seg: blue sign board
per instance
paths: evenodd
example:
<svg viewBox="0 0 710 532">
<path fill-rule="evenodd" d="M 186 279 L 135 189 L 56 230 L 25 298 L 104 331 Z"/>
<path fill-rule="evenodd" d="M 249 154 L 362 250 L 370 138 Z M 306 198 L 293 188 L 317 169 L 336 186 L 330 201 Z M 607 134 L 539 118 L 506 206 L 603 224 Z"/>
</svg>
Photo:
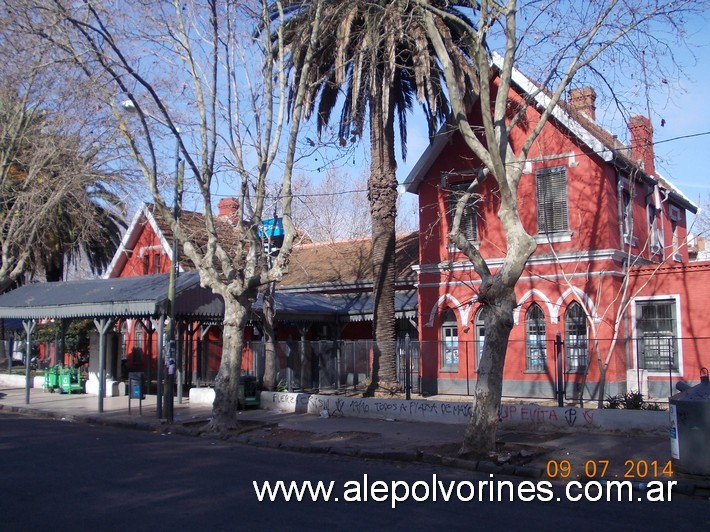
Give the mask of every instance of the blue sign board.
<svg viewBox="0 0 710 532">
<path fill-rule="evenodd" d="M 275 218 L 273 219 L 269 219 L 263 220 L 259 225 L 258 234 L 260 238 L 268 238 L 283 237 L 284 235 L 283 222 L 282 218 Z"/>
</svg>

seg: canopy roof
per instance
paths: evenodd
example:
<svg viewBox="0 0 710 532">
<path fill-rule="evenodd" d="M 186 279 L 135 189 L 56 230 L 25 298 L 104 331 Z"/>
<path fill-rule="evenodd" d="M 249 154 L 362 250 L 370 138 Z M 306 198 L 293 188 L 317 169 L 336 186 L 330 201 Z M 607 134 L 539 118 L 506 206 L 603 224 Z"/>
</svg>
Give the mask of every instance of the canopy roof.
<svg viewBox="0 0 710 532">
<path fill-rule="evenodd" d="M 0 296 L 0 318 L 37 319 L 120 317 L 124 318 L 157 317 L 168 312 L 169 273 L 135 277 L 84 280 L 50 283 L 36 283 L 25 285 Z M 176 316 L 197 319 L 208 319 L 223 318 L 224 306 L 222 300 L 208 289 L 200 287 L 198 272 L 188 272 L 180 275 L 176 281 Z"/>
<path fill-rule="evenodd" d="M 282 293 L 277 290 L 275 297 L 276 318 L 280 320 L 307 318 L 314 321 L 332 321 L 334 317 L 342 321 L 368 321 L 373 319 L 374 307 L 374 298 L 371 292 L 332 294 L 295 293 L 291 292 Z M 417 302 L 417 294 L 415 289 L 395 292 L 395 310 L 397 318 L 416 318 Z M 260 313 L 262 306 L 262 296 L 260 295 L 253 307 L 254 312 Z"/>
<path fill-rule="evenodd" d="M 168 313 L 168 296 L 169 274 L 161 274 L 135 277 L 84 280 L 50 283 L 36 283 L 23 286 L 0 296 L 0 318 L 13 319 L 38 319 L 117 318 L 157 317 Z M 282 293 L 275 294 L 277 319 L 304 319 L 329 321 L 335 318 L 345 321 L 371 320 L 374 312 L 374 300 L 371 292 L 344 293 L 340 294 Z M 198 273 L 194 271 L 180 274 L 176 281 L 176 299 L 175 314 L 177 318 L 197 320 L 222 320 L 224 313 L 224 304 L 221 297 L 200 286 Z M 416 317 L 417 297 L 415 290 L 396 291 L 395 306 L 398 317 L 410 318 Z M 258 313 L 261 309 L 261 295 L 253 307 Z"/>
</svg>

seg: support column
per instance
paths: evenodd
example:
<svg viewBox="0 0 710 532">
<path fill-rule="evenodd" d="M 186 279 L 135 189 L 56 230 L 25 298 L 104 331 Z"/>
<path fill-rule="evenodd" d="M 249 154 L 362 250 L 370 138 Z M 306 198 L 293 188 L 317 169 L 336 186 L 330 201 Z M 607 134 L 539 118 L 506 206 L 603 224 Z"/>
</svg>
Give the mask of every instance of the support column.
<svg viewBox="0 0 710 532">
<path fill-rule="evenodd" d="M 156 394 L 156 407 L 158 420 L 163 418 L 163 386 L 162 381 L 163 377 L 164 355 L 164 331 L 165 315 L 162 315 L 158 320 L 158 347 L 156 371 L 156 383 L 157 387 Z"/>
<path fill-rule="evenodd" d="M 55 352 L 55 358 L 54 365 L 58 364 L 61 360 L 63 363 L 66 346 L 66 335 L 68 328 L 69 324 L 71 320 L 62 319 L 61 321 L 60 336 L 58 348 L 58 352 Z"/>
<path fill-rule="evenodd" d="M 36 320 L 32 319 L 30 320 L 23 320 L 23 327 L 26 333 L 26 344 L 25 367 L 26 371 L 25 388 L 25 403 L 30 404 L 30 368 L 31 358 L 32 338 L 32 334 L 36 325 Z"/>
<path fill-rule="evenodd" d="M 99 333 L 99 388 L 98 409 L 99 413 L 103 413 L 103 403 L 106 392 L 105 388 L 106 380 L 106 333 L 110 328 L 114 320 L 107 318 L 93 319 L 96 328 Z"/>
<path fill-rule="evenodd" d="M 178 404 L 182 404 L 183 400 L 184 373 L 183 362 L 183 348 L 184 344 L 183 340 L 184 334 L 184 321 L 180 321 L 176 323 L 177 336 L 176 349 L 176 371 L 177 393 Z"/>
</svg>

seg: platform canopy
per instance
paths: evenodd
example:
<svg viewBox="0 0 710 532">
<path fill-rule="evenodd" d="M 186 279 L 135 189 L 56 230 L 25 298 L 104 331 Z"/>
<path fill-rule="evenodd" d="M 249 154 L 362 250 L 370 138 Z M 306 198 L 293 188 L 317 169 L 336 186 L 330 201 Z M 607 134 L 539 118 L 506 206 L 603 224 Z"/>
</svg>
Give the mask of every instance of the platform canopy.
<svg viewBox="0 0 710 532">
<path fill-rule="evenodd" d="M 293 320 L 306 318 L 313 322 L 331 321 L 335 319 L 342 322 L 369 321 L 373 319 L 374 309 L 374 295 L 370 292 L 365 292 L 334 294 L 289 292 L 281 293 L 277 289 L 274 298 L 275 302 L 276 318 L 280 320 Z M 417 297 L 416 290 L 403 290 L 395 293 L 395 313 L 397 318 L 415 319 L 417 310 Z M 263 297 L 261 293 L 252 308 L 253 312 L 257 315 L 261 313 Z"/>
<path fill-rule="evenodd" d="M 84 280 L 49 283 L 32 283 L 13 290 L 0 296 L 0 318 L 23 319 L 119 318 L 157 317 L 167 313 L 168 303 L 169 273 L 134 277 Z M 200 286 L 198 273 L 193 271 L 182 274 L 177 278 L 175 288 L 175 315 L 179 318 L 205 319 L 209 320 L 222 319 L 224 312 L 224 305 L 221 297 Z"/>
</svg>

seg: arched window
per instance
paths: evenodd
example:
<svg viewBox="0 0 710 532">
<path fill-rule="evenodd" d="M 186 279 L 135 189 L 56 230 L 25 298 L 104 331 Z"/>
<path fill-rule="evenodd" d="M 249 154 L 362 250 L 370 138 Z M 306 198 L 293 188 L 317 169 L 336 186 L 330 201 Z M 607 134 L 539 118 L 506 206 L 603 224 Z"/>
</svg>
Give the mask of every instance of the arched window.
<svg viewBox="0 0 710 532">
<path fill-rule="evenodd" d="M 483 346 L 485 339 L 485 318 L 489 310 L 489 307 L 481 307 L 476 314 L 474 323 L 475 331 L 476 366 L 477 370 L 479 368 L 481 359 Z"/>
<path fill-rule="evenodd" d="M 120 326 L 120 356 L 121 360 L 127 360 L 127 352 L 128 334 L 127 321 L 123 320 Z"/>
<path fill-rule="evenodd" d="M 573 302 L 569 305 L 565 315 L 565 344 L 567 371 L 572 372 L 582 372 L 586 370 L 588 362 L 587 357 L 588 348 L 587 327 L 586 315 L 581 305 L 577 302 Z"/>
<path fill-rule="evenodd" d="M 142 364 L 143 360 L 144 346 L 144 341 L 143 339 L 144 335 L 143 324 L 138 319 L 134 325 L 134 345 L 132 351 L 132 364 L 137 365 Z"/>
<path fill-rule="evenodd" d="M 446 309 L 442 315 L 441 335 L 442 347 L 442 371 L 458 371 L 459 356 L 458 333 L 458 326 L 455 314 L 452 309 Z"/>
<path fill-rule="evenodd" d="M 528 310 L 526 316 L 526 369 L 529 371 L 535 371 L 544 372 L 546 368 L 546 347 L 545 324 L 545 318 L 541 308 L 536 304 L 532 304 Z"/>
</svg>

